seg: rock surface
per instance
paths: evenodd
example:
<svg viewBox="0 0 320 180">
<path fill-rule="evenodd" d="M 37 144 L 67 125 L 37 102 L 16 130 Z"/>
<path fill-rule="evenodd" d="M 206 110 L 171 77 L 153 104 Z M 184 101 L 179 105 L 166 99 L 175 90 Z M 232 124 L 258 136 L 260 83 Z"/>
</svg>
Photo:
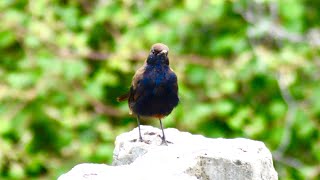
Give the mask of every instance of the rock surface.
<svg viewBox="0 0 320 180">
<path fill-rule="evenodd" d="M 270 151 L 265 146 L 262 142 L 242 138 L 232 139 L 221 139 L 223 138 L 214 139 L 206 138 L 200 135 L 194 135 L 171 128 L 165 130 L 166 137 L 169 142 L 168 146 L 160 146 L 161 142 L 160 134 L 162 130 L 149 126 L 141 126 L 142 130 L 142 135 L 145 142 L 137 142 L 138 130 L 136 127 L 133 131 L 118 136 L 115 143 L 115 148 L 113 158 L 113 166 L 101 164 L 81 164 L 76 166 L 67 173 L 59 177 L 59 180 L 84 179 L 123 179 L 146 180 L 153 179 L 194 180 L 198 179 L 207 180 L 227 180 L 231 179 L 258 180 L 274 180 L 278 179 L 277 174 L 274 168 Z"/>
</svg>

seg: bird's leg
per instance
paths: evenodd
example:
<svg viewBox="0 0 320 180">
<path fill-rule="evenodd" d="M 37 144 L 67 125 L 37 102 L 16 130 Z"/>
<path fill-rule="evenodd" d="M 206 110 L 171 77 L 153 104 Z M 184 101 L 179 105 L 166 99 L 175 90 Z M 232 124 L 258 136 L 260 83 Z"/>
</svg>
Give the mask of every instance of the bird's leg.
<svg viewBox="0 0 320 180">
<path fill-rule="evenodd" d="M 167 141 L 166 141 L 164 132 L 162 122 L 160 118 L 159 119 L 159 120 L 162 132 L 163 136 L 160 138 L 162 138 L 162 142 L 161 145 L 165 145 L 168 146 Z"/>
<path fill-rule="evenodd" d="M 137 116 L 137 120 L 139 132 L 139 141 L 142 142 L 143 142 L 142 136 L 141 135 L 140 122 L 140 116 Z"/>
</svg>

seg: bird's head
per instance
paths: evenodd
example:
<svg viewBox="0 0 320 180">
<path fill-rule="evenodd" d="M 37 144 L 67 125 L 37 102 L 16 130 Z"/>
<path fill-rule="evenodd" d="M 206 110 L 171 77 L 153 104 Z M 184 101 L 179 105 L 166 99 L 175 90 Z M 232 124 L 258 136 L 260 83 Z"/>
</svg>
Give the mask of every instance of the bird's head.
<svg viewBox="0 0 320 180">
<path fill-rule="evenodd" d="M 168 56 L 169 49 L 165 44 L 159 43 L 157 43 L 153 45 L 150 51 L 150 53 L 147 60 L 147 64 L 150 65 L 169 65 L 169 61 Z"/>
</svg>

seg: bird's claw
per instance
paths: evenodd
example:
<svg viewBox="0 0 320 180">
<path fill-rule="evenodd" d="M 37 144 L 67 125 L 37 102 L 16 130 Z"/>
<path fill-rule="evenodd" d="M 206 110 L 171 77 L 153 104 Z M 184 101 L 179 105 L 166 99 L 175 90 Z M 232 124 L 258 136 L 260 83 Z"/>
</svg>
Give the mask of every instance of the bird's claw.
<svg viewBox="0 0 320 180">
<path fill-rule="evenodd" d="M 174 144 L 172 142 L 168 141 L 161 137 L 162 141 L 160 145 L 163 146 L 168 146 L 168 144 Z"/>
</svg>

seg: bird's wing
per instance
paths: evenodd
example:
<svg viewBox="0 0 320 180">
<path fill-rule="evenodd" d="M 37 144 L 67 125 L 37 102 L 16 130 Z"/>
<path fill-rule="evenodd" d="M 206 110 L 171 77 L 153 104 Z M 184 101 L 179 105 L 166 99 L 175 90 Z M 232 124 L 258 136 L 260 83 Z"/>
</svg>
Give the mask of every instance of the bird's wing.
<svg viewBox="0 0 320 180">
<path fill-rule="evenodd" d="M 171 86 L 171 90 L 175 93 L 179 92 L 178 91 L 178 88 L 177 77 L 173 70 L 170 68 L 168 74 L 167 78 L 169 82 L 169 83 Z"/>
<path fill-rule="evenodd" d="M 138 84 L 142 77 L 142 75 L 144 71 L 145 67 L 143 65 L 142 67 L 138 69 L 133 77 L 131 86 L 129 92 L 118 97 L 117 96 L 117 100 L 118 102 L 123 101 L 130 99 L 132 100 L 132 96 L 136 96 L 134 95 L 135 90 L 138 85 Z M 136 99 L 135 97 L 134 99 Z"/>
<path fill-rule="evenodd" d="M 134 89 L 135 89 L 140 81 L 143 77 L 143 73 L 145 72 L 145 66 L 143 66 L 138 69 L 133 77 L 132 81 L 132 85 Z"/>
<path fill-rule="evenodd" d="M 141 96 L 143 92 L 143 86 L 139 86 L 140 83 L 143 77 L 143 74 L 145 70 L 145 66 L 142 66 L 142 67 L 138 69 L 133 77 L 132 83 L 129 94 L 129 101 L 134 102 L 140 97 L 138 96 Z"/>
</svg>

